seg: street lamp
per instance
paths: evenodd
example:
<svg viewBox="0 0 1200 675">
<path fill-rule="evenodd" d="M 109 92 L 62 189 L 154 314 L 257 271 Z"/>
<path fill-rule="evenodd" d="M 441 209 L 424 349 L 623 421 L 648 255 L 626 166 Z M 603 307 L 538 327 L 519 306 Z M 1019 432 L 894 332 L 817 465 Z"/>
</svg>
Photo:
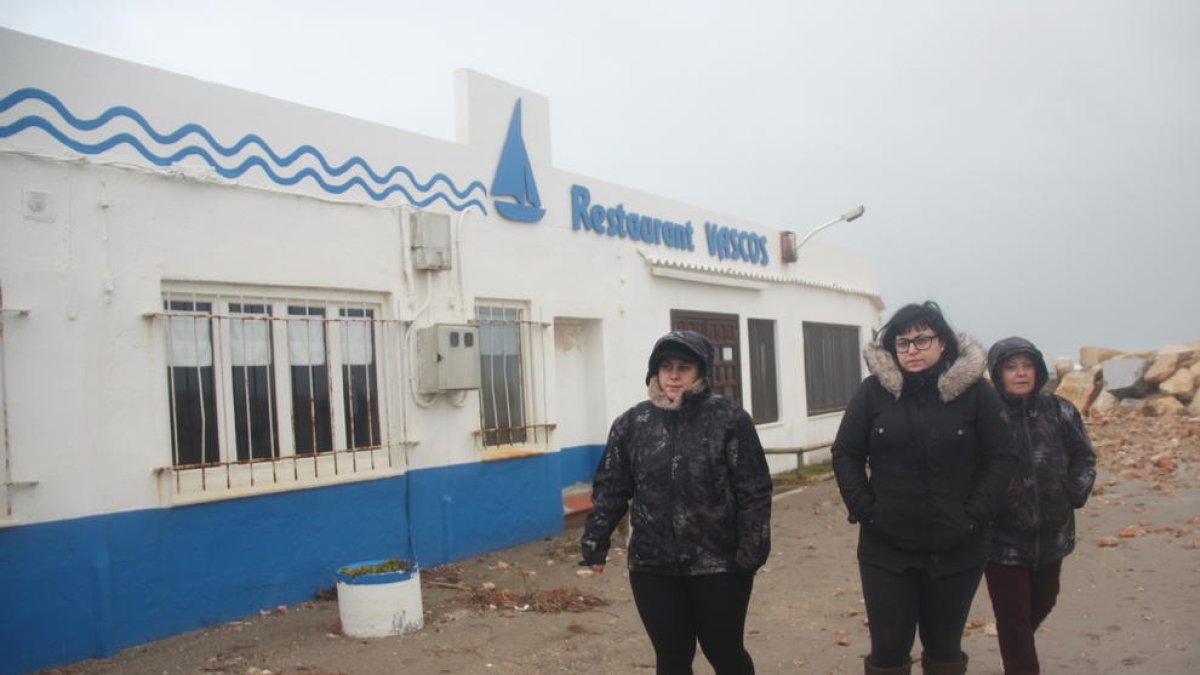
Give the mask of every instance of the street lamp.
<svg viewBox="0 0 1200 675">
<path fill-rule="evenodd" d="M 856 208 L 815 227 L 797 242 L 795 238 L 795 233 L 790 231 L 783 232 L 781 236 L 781 257 L 783 262 L 795 262 L 798 258 L 798 252 L 814 235 L 823 230 L 842 221 L 849 222 L 861 217 L 865 211 L 865 207 L 861 205 Z"/>
</svg>

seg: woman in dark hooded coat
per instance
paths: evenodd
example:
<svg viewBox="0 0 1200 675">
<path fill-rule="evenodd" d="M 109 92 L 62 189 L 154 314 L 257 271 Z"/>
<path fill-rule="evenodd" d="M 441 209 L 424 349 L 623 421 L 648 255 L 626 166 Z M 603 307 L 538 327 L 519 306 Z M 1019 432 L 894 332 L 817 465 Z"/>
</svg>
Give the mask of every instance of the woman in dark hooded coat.
<svg viewBox="0 0 1200 675">
<path fill-rule="evenodd" d="M 864 661 L 865 673 L 910 673 L 911 651 L 918 628 L 924 651 L 921 662 L 926 674 L 952 675 L 966 672 L 967 656 L 961 649 L 962 634 L 973 598 L 982 576 L 989 544 L 986 530 L 1014 468 L 1005 409 L 995 391 L 983 378 L 986 362 L 982 347 L 964 336 L 956 336 L 934 302 L 903 306 L 879 332 L 878 339 L 863 351 L 871 376 L 863 381 L 846 409 L 832 449 L 834 472 L 851 521 L 859 523 L 858 560 L 871 638 L 871 651 Z"/>
<path fill-rule="evenodd" d="M 593 484 L 593 505 L 581 542 L 583 564 L 603 573 L 612 532 L 629 509 L 632 529 L 627 564 L 635 603 L 656 653 L 658 674 L 690 674 L 697 641 L 718 675 L 752 675 L 753 661 L 743 645 L 744 627 L 755 571 L 765 563 L 770 549 L 771 477 L 751 416 L 733 402 L 711 391 L 709 383 L 716 348 L 703 335 L 690 331 L 673 331 L 660 338 L 653 347 L 646 378 L 650 396 L 614 420 Z"/>
<path fill-rule="evenodd" d="M 1013 444 L 1019 457 L 1018 471 L 1009 484 L 1007 495 L 992 532 L 992 545 L 986 572 L 987 585 L 996 617 L 1000 651 L 1006 675 L 1031 675 L 1040 672 L 1033 634 L 1054 606 L 1059 592 L 1062 560 L 1073 551 L 1075 543 L 1074 510 L 1085 505 L 1095 479 L 1095 456 L 1080 414 L 1071 402 L 1042 390 L 1049 377 L 1042 353 L 1027 339 L 1012 337 L 997 342 L 989 351 L 988 359 L 992 380 L 1008 405 L 1013 426 Z"/>
</svg>

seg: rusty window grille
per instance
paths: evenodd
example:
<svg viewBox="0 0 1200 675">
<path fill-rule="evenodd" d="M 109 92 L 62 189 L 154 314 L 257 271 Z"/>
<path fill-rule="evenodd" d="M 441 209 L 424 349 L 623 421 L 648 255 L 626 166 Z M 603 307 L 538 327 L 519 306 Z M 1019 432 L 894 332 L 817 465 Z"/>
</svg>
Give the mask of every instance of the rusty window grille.
<svg viewBox="0 0 1200 675">
<path fill-rule="evenodd" d="M 382 340 L 397 342 L 398 323 L 379 319 L 377 304 L 288 298 L 228 296 L 216 293 L 168 292 L 164 294 L 164 312 L 158 318 L 164 341 L 172 455 L 170 469 L 178 489 L 211 490 L 222 484 L 229 488 L 245 485 L 295 483 L 393 467 L 396 461 L 387 432 L 384 372 L 397 372 L 398 364 L 389 364 L 378 347 Z"/>
<path fill-rule="evenodd" d="M 339 315 L 344 318 L 340 323 L 342 334 L 342 375 L 346 446 L 352 448 L 380 445 L 380 426 L 378 402 L 378 379 L 376 375 L 375 349 L 373 325 L 374 311 L 370 309 L 356 308 L 339 308 Z"/>
<path fill-rule="evenodd" d="M 296 454 L 311 454 L 333 450 L 332 413 L 329 394 L 330 388 L 326 341 L 325 307 L 321 306 L 288 306 L 288 329 L 289 362 L 291 374 L 292 414 L 295 450 Z"/>
<path fill-rule="evenodd" d="M 271 304 L 229 303 L 231 370 L 237 458 L 240 461 L 277 457 L 279 449 L 276 424 L 276 400 L 274 388 L 273 345 L 270 322 Z"/>
<path fill-rule="evenodd" d="M 175 465 L 212 464 L 220 461 L 214 376 L 214 359 L 212 345 L 212 303 L 168 299 L 163 303 L 170 314 L 166 332 L 167 374 L 171 406 L 172 446 Z"/>
<path fill-rule="evenodd" d="M 545 391 L 545 382 L 538 386 L 535 378 L 546 376 L 542 341 L 545 325 L 528 318 L 524 303 L 489 300 L 477 303 L 476 322 L 479 328 L 479 347 L 481 371 L 480 406 L 481 439 L 483 447 L 520 446 L 527 448 L 548 443 L 548 434 L 555 426 L 545 422 L 544 397 L 538 398 L 538 391 Z"/>
</svg>

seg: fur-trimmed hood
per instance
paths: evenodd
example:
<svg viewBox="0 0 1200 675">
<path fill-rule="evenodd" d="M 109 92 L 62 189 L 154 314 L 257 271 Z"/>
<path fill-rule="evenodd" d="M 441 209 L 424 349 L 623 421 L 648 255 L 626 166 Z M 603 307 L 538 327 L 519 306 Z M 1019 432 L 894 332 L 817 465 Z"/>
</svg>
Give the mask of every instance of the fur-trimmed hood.
<svg viewBox="0 0 1200 675">
<path fill-rule="evenodd" d="M 981 345 L 964 334 L 957 334 L 959 352 L 958 357 L 938 378 L 938 390 L 942 402 L 948 402 L 957 398 L 984 375 L 987 365 L 986 354 Z M 903 390 L 903 372 L 895 358 L 879 341 L 873 341 L 864 348 L 863 355 L 870 373 L 876 376 L 881 386 L 898 400 Z"/>
</svg>

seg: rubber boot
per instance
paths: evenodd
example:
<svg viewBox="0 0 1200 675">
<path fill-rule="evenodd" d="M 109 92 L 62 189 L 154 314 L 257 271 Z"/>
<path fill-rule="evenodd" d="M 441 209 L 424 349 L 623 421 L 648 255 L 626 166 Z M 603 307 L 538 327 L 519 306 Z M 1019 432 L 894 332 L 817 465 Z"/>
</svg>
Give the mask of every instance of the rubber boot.
<svg viewBox="0 0 1200 675">
<path fill-rule="evenodd" d="M 968 658 L 964 652 L 960 661 L 946 662 L 933 661 L 923 654 L 921 660 L 923 671 L 926 675 L 962 675 L 967 672 Z"/>
<path fill-rule="evenodd" d="M 893 667 L 879 667 L 871 664 L 868 657 L 864 657 L 864 675 L 910 675 L 911 671 L 912 661 L 902 665 Z"/>
</svg>

